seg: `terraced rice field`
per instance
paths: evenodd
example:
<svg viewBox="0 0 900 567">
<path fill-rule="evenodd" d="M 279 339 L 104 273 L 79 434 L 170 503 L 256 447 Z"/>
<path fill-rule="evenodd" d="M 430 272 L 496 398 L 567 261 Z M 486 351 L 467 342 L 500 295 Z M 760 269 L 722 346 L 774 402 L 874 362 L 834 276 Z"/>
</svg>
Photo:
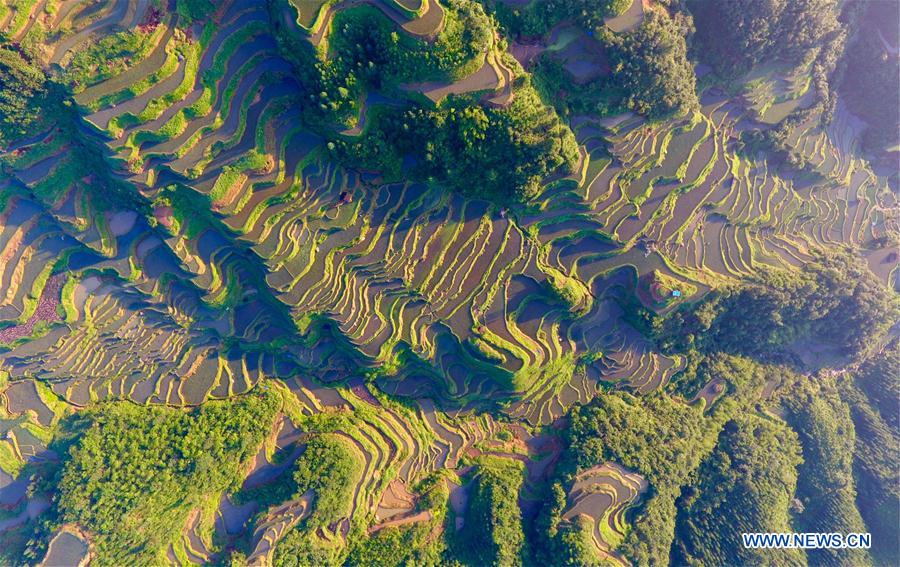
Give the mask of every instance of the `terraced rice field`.
<svg viewBox="0 0 900 567">
<path fill-rule="evenodd" d="M 760 265 L 800 265 L 814 248 L 842 242 L 863 246 L 897 226 L 895 195 L 863 162 L 850 158 L 853 125 L 840 117 L 828 131 L 798 129 L 793 139 L 827 180 L 818 184 L 778 176 L 732 149 L 748 111 L 719 95 L 704 94 L 702 111 L 686 118 L 652 125 L 632 116 L 612 126 L 586 117 L 573 121 L 584 154 L 579 175 L 553 182 L 532 214 L 505 215 L 487 203 L 469 202 L 423 186 L 379 183 L 378 178 L 338 168 L 324 159 L 319 139 L 300 128 L 289 102 L 297 89 L 265 26 L 269 14 L 254 2 L 225 3 L 209 26 L 174 61 L 166 54 L 176 40 L 169 29 L 161 32 L 158 47 L 117 75 L 78 94 L 87 121 L 121 160 L 120 175 L 138 187 L 144 199 L 172 210 L 160 229 L 115 209 L 98 216 L 90 178 L 78 178 L 66 168 L 66 151 L 48 134 L 24 147 L 9 185 L 24 189 L 4 206 L 3 255 L 21 261 L 4 263 L 5 319 L 22 319 L 49 279 L 47 259 L 71 253 L 67 304 L 72 319 L 39 340 L 4 355 L 13 371 L 72 382 L 56 386 L 81 401 L 105 391 L 186 404 L 248 388 L 259 378 L 292 371 L 313 355 L 296 345 L 290 358 L 228 354 L 215 344 L 228 336 L 267 342 L 292 334 L 293 321 L 330 320 L 347 343 L 335 366 L 379 366 L 406 351 L 423 363 L 382 381 L 390 393 L 431 397 L 462 406 L 478 398 L 519 399 L 509 407 L 533 423 L 547 423 L 562 410 L 610 382 L 644 391 L 663 385 L 679 363 L 655 352 L 622 318 L 621 306 L 639 277 L 656 269 L 699 290 L 750 274 Z M 82 20 L 74 9 L 67 20 L 74 31 L 54 45 L 53 61 L 111 27 L 139 20 L 144 3 L 112 3 Z M 545 291 L 548 274 L 562 274 L 583 284 L 593 297 L 589 310 L 575 319 Z M 73 347 L 87 329 L 100 342 L 140 336 L 150 355 L 119 354 L 109 341 L 102 360 L 80 361 Z M 580 372 L 549 385 L 539 369 L 561 360 L 585 361 Z M 213 203 L 210 215 L 187 215 L 187 208 L 208 198 Z M 51 355 L 39 364 L 31 356 L 46 349 Z M 185 382 L 176 388 L 166 378 L 172 372 Z M 877 266 L 886 281 L 893 265 Z M 232 305 L 235 297 L 249 297 L 248 304 Z M 338 197 L 345 192 L 355 197 L 345 205 Z M 312 348 L 339 351 L 337 343 Z M 119 278 L 102 277 L 100 270 L 116 272 Z M 600 148 L 608 141 L 611 158 Z"/>
<path fill-rule="evenodd" d="M 625 560 L 611 552 L 625 535 L 626 527 L 625 514 L 628 509 L 637 505 L 641 496 L 648 488 L 648 483 L 638 475 L 628 471 L 616 463 L 604 463 L 580 473 L 575 479 L 568 493 L 568 506 L 561 518 L 571 521 L 582 518 L 586 519 L 591 529 L 592 542 L 600 556 L 614 564 L 628 564 Z"/>
<path fill-rule="evenodd" d="M 47 566 L 62 565 L 71 565 L 80 567 L 87 564 L 90 556 L 88 546 L 83 536 L 79 533 L 68 530 L 61 530 L 52 538 L 47 554 L 42 564 Z"/>
<path fill-rule="evenodd" d="M 479 410 L 492 409 L 532 426 L 550 425 L 570 407 L 612 387 L 647 393 L 661 389 L 685 362 L 661 353 L 625 317 L 641 277 L 656 272 L 695 291 L 680 300 L 693 302 L 712 288 L 751 275 L 762 266 L 800 267 L 817 248 L 844 244 L 865 250 L 875 273 L 897 286 L 897 258 L 871 244 L 899 230 L 897 194 L 856 154 L 859 124 L 840 106 L 830 128 L 800 124 L 789 142 L 821 174 L 817 181 L 770 172 L 765 156 L 744 156 L 735 146 L 745 121 L 785 110 L 740 104 L 707 90 L 698 113 L 654 124 L 630 114 L 611 121 L 582 116 L 572 119 L 582 155 L 577 174 L 550 180 L 535 206 L 511 211 L 425 185 L 384 182 L 376 173 L 347 170 L 328 160 L 322 140 L 299 125 L 298 87 L 272 33 L 274 16 L 259 1 L 222 1 L 210 23 L 176 31 L 176 17 L 162 18 L 143 57 L 123 61 L 119 71 L 75 94 L 84 132 L 107 148 L 112 178 L 132 188 L 132 205 L 109 198 L 99 172 L 90 171 L 55 128 L 6 149 L 15 159 L 0 179 L 0 273 L 0 374 L 10 378 L 3 392 L 2 450 L 16 462 L 52 457 L 37 434 L 68 407 L 113 398 L 183 407 L 246 392 L 261 383 L 283 382 L 296 398 L 273 430 L 273 452 L 301 445 L 296 428 L 302 417 L 333 412 L 342 419 L 335 432 L 351 441 L 365 466 L 347 523 L 330 535 L 342 539 L 351 522 L 377 531 L 391 522 L 430 520 L 414 513 L 407 489 L 429 472 L 457 468 L 465 455 L 493 454 L 526 461 L 528 485 L 547 475 L 560 451 L 547 437 L 512 427 Z M 47 68 L 59 71 L 99 37 L 143 22 L 151 3 L 143 0 L 18 2 L 0 21 L 3 32 L 18 38 L 36 24 L 54 31 L 45 47 Z M 570 491 L 566 517 L 587 516 L 598 551 L 607 553 L 622 536 L 625 509 L 636 504 L 647 482 L 610 462 L 582 474 Z M 433 37 L 442 24 L 443 9 L 437 0 L 296 1 L 281 17 L 316 45 L 325 41 L 333 13 L 360 3 L 373 4 L 415 37 Z M 212 558 L 211 524 L 227 536 L 239 533 L 250 511 L 222 496 L 212 518 L 204 510 L 189 518 L 183 541 L 170 552 L 176 562 L 200 563 Z M 436 102 L 451 94 L 488 90 L 491 104 L 508 104 L 514 73 L 493 50 L 476 73 L 452 85 L 410 85 Z M 269 509 L 253 535 L 252 563 L 271 556 L 275 541 L 309 512 L 309 497 Z M 586 302 L 577 313 L 554 297 L 548 282 L 561 277 L 585 290 Z M 247 483 L 274 478 L 285 468 L 261 454 Z M 79 556 L 74 542 L 54 540 L 50 558 Z M 19 488 L 3 477 L 3 498 Z M 641 1 L 622 18 L 639 18 Z M 793 92 L 786 85 L 759 86 Z M 410 401 L 402 406 L 384 393 Z"/>
</svg>

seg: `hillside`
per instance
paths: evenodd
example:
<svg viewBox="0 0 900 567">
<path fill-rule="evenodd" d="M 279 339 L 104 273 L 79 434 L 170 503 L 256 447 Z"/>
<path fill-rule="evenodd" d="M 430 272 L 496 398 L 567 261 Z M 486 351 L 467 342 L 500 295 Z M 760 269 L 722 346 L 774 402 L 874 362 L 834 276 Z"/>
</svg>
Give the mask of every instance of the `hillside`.
<svg viewBox="0 0 900 567">
<path fill-rule="evenodd" d="M 472 565 L 741 564 L 896 564 L 900 466 L 896 364 L 900 315 L 900 210 L 897 163 L 898 39 L 875 4 L 835 1 L 710 3 L 689 1 L 476 0 L 0 0 L 0 564 Z M 757 554 L 734 547 L 742 531 L 872 532 L 873 549 Z"/>
</svg>

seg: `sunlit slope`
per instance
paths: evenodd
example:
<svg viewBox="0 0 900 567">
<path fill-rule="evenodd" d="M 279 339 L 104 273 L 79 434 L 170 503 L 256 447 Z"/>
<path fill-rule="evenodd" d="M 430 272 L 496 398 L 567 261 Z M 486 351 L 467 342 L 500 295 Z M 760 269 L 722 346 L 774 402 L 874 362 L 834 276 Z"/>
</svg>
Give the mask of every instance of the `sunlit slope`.
<svg viewBox="0 0 900 567">
<path fill-rule="evenodd" d="M 659 272 L 697 292 L 753 273 L 758 266 L 799 266 L 814 249 L 844 244 L 866 247 L 896 228 L 896 202 L 884 183 L 858 159 L 850 158 L 852 133 L 842 114 L 828 130 L 798 128 L 795 143 L 822 177 L 783 178 L 769 170 L 765 156 L 738 152 L 736 136 L 744 126 L 748 111 L 716 94 L 705 94 L 700 113 L 655 124 L 628 115 L 614 122 L 577 118 L 572 122 L 583 149 L 579 174 L 551 181 L 535 206 L 515 211 L 447 194 L 438 187 L 380 182 L 377 174 L 349 172 L 329 162 L 319 138 L 299 127 L 298 91 L 289 65 L 280 58 L 264 5 L 235 1 L 221 6 L 210 21 L 185 27 L 172 15 L 144 27 L 140 57 L 126 57 L 121 68 L 75 94 L 87 124 L 95 128 L 118 161 L 117 177 L 137 186 L 154 227 L 137 218 L 125 234 L 111 236 L 116 211 L 96 215 L 87 196 L 92 179 L 65 169 L 66 145 L 48 136 L 33 145 L 48 157 L 16 164 L 15 177 L 60 215 L 78 216 L 72 236 L 116 261 L 121 277 L 150 294 L 163 273 L 177 274 L 199 291 L 210 316 L 189 315 L 201 337 L 217 327 L 223 335 L 255 340 L 265 330 L 246 305 L 235 304 L 248 288 L 276 297 L 302 327 L 318 315 L 333 320 L 354 356 L 366 366 L 394 365 L 398 357 L 422 359 L 379 382 L 387 391 L 463 403 L 490 398 L 513 400 L 510 411 L 535 423 L 547 423 L 575 401 L 585 401 L 607 383 L 645 391 L 660 387 L 681 364 L 660 354 L 623 318 L 623 305 L 633 304 L 639 278 Z M 139 2 L 125 10 L 113 6 L 104 18 L 67 16 L 73 31 L 52 45 L 51 66 L 63 68 L 96 38 L 136 19 L 148 7 Z M 254 371 L 231 367 L 187 338 L 195 363 L 175 357 L 189 382 L 193 374 L 242 377 Z M 874 270 L 887 280 L 893 267 L 884 250 L 869 253 Z M 259 355 L 241 365 L 273 374 L 275 366 Z M 32 289 L 40 271 L 34 268 L 11 293 Z M 192 400 L 215 389 L 208 384 L 193 389 Z"/>
</svg>

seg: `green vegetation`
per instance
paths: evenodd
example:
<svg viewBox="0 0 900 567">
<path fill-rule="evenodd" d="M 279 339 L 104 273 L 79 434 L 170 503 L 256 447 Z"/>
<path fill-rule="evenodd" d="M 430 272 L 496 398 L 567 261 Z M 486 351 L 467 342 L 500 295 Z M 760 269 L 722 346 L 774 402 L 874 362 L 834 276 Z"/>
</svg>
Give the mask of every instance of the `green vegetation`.
<svg viewBox="0 0 900 567">
<path fill-rule="evenodd" d="M 358 459 L 347 439 L 333 435 L 321 435 L 310 440 L 301 456 L 295 464 L 294 477 L 298 494 L 304 494 L 308 491 L 314 491 L 314 511 L 306 522 L 309 527 L 313 529 L 329 525 L 348 515 L 353 484 L 357 481 L 360 473 Z"/>
<path fill-rule="evenodd" d="M 590 29 L 603 25 L 603 18 L 619 15 L 628 10 L 634 0 L 549 0 L 539 3 L 535 10 L 551 21 L 555 18 L 561 20 L 569 17 L 573 18 L 584 27 Z"/>
<path fill-rule="evenodd" d="M 40 109 L 47 94 L 43 74 L 39 68 L 29 61 L 19 52 L 3 46 L 0 49 L 0 146 L 5 147 L 9 142 L 27 134 L 39 121 L 41 117 Z"/>
<path fill-rule="evenodd" d="M 416 160 L 409 173 L 415 178 L 425 179 L 461 193 L 494 199 L 502 203 L 528 200 L 538 195 L 542 189 L 541 180 L 558 169 L 571 170 L 577 159 L 577 147 L 571 131 L 561 123 L 553 110 L 542 104 L 533 88 L 522 86 L 508 108 L 494 109 L 466 103 L 449 103 L 439 109 L 420 108 L 401 112 L 385 113 L 374 119 L 366 134 L 358 140 L 340 140 L 335 143 L 334 153 L 342 160 L 368 168 L 386 172 L 390 176 L 400 175 L 404 157 L 411 156 Z"/>
<path fill-rule="evenodd" d="M 347 561 L 349 565 L 361 567 L 399 566 L 406 565 L 440 565 L 440 555 L 424 543 L 432 526 L 427 523 L 417 523 L 407 527 L 386 528 L 369 537 L 352 552 Z"/>
<path fill-rule="evenodd" d="M 857 374 L 853 383 L 840 383 L 841 395 L 848 402 L 856 434 L 854 473 L 857 483 L 857 506 L 873 538 L 871 553 L 876 563 L 890 563 L 900 542 L 900 535 L 893 526 L 893 520 L 900 512 L 900 457 L 896 449 L 900 443 L 900 430 L 898 426 L 898 407 L 895 402 L 898 398 L 898 382 L 895 377 L 900 376 L 900 350 L 896 340 L 881 356 L 864 364 Z"/>
<path fill-rule="evenodd" d="M 559 547 L 559 552 L 557 556 L 560 565 L 589 567 L 604 565 L 594 549 L 592 538 L 593 527 L 586 517 L 580 516 L 573 522 L 562 523 L 558 529 Z"/>
<path fill-rule="evenodd" d="M 647 13 L 642 24 L 635 30 L 620 36 L 607 31 L 604 38 L 607 44 L 612 73 L 609 84 L 619 90 L 620 105 L 653 119 L 674 115 L 681 115 L 698 107 L 695 78 L 692 66 L 688 61 L 685 37 L 693 32 L 691 20 L 680 13 L 670 18 L 666 12 L 653 10 Z"/>
<path fill-rule="evenodd" d="M 547 283 L 552 295 L 568 307 L 574 313 L 584 313 L 589 312 L 592 304 L 592 299 L 589 291 L 585 285 L 575 278 L 566 275 L 552 268 L 548 269 Z"/>
<path fill-rule="evenodd" d="M 228 402 L 210 402 L 195 410 L 135 406 L 128 402 L 108 402 L 76 415 L 69 427 L 78 437 L 65 460 L 58 483 L 58 523 L 76 522 L 94 535 L 98 564 L 158 564 L 164 561 L 168 545 L 180 536 L 189 511 L 224 492 L 236 489 L 242 480 L 242 466 L 255 453 L 271 425 L 279 401 L 279 397 L 264 388 Z"/>
<path fill-rule="evenodd" d="M 245 171 L 256 170 L 264 170 L 273 166 L 271 156 L 265 155 L 253 150 L 243 156 L 233 164 L 225 167 L 222 173 L 217 179 L 213 187 L 210 192 L 210 199 L 214 202 L 223 199 L 231 188 L 242 179 Z"/>
<path fill-rule="evenodd" d="M 312 437 L 295 464 L 293 478 L 296 488 L 295 498 L 311 493 L 311 513 L 299 526 L 288 532 L 277 549 L 273 564 L 280 566 L 309 565 L 334 565 L 343 551 L 339 546 L 320 537 L 319 530 L 330 527 L 340 520 L 349 517 L 354 488 L 361 474 L 359 456 L 347 438 L 333 434 L 323 434 Z"/>
<path fill-rule="evenodd" d="M 863 144 L 867 149 L 877 152 L 897 147 L 900 143 L 897 131 L 900 124 L 900 106 L 893 104 L 883 104 L 887 100 L 893 100 L 900 89 L 900 66 L 896 58 L 886 53 L 882 39 L 883 33 L 877 28 L 879 24 L 887 25 L 897 19 L 897 4 L 890 2 L 869 2 L 859 30 L 848 47 L 845 55 L 843 81 L 838 87 L 852 113 L 866 121 L 868 128 L 863 137 Z"/>
<path fill-rule="evenodd" d="M 566 494 L 560 482 L 554 482 L 549 489 L 550 497 L 539 520 L 539 537 L 545 538 L 545 544 L 537 547 L 536 555 L 543 563 L 570 566 L 582 566 L 599 567 L 604 564 L 593 542 L 593 527 L 589 518 L 583 515 L 578 515 L 570 521 L 563 520 L 561 516 L 567 504 Z"/>
<path fill-rule="evenodd" d="M 282 31 L 282 40 L 286 48 L 285 54 L 294 64 L 304 95 L 303 106 L 304 116 L 311 124 L 326 127 L 345 122 L 359 114 L 359 98 L 364 92 L 373 91 L 397 94 L 400 83 L 449 80 L 462 77 L 477 69 L 490 45 L 492 31 L 490 23 L 480 6 L 468 0 L 453 0 L 447 3 L 447 23 L 433 43 L 414 38 L 403 32 L 376 7 L 362 6 L 341 11 L 334 16 L 326 48 L 313 46 L 306 38 L 293 36 L 290 30 Z"/>
<path fill-rule="evenodd" d="M 517 461 L 483 456 L 477 462 L 463 528 L 458 537 L 458 550 L 461 557 L 474 564 L 504 567 L 522 565 L 525 559 L 525 540 L 518 500 L 523 481 L 523 466 Z"/>
<path fill-rule="evenodd" d="M 764 271 L 745 285 L 723 289 L 714 293 L 689 314 L 679 314 L 671 320 L 672 330 L 679 334 L 674 340 L 697 345 L 706 352 L 720 351 L 773 358 L 796 342 L 811 339 L 828 342 L 841 352 L 858 357 L 874 346 L 898 318 L 898 304 L 896 299 L 885 292 L 883 286 L 862 262 L 846 254 L 819 257 L 816 262 L 806 263 L 800 272 Z"/>
<path fill-rule="evenodd" d="M 149 53 L 155 46 L 159 34 L 146 31 L 136 30 L 134 31 L 124 31 L 103 37 L 97 42 L 92 44 L 86 49 L 80 50 L 75 53 L 65 72 L 62 81 L 75 92 L 82 90 L 87 87 L 99 83 L 124 70 L 127 65 L 126 60 L 132 57 L 139 59 Z"/>
<path fill-rule="evenodd" d="M 293 529 L 286 534 L 277 547 L 273 563 L 276 567 L 304 567 L 321 565 L 330 567 L 340 565 L 341 550 L 337 545 L 324 541 L 313 532 L 299 529 Z"/>
<path fill-rule="evenodd" d="M 596 464 L 612 460 L 647 477 L 655 491 L 655 495 L 645 504 L 623 546 L 627 555 L 640 564 L 666 562 L 675 527 L 675 502 L 680 488 L 708 449 L 710 433 L 698 411 L 665 397 L 654 396 L 639 404 L 630 395 L 612 394 L 598 398 L 589 406 L 573 410 L 567 436 L 567 465 L 572 472 L 586 469 Z"/>
<path fill-rule="evenodd" d="M 897 303 L 897 174 L 885 166 L 897 80 L 874 76 L 896 68 L 892 11 L 858 2 L 724 2 L 576 0 L 431 0 L 216 2 L 208 0 L 72 3 L 21 1 L 0 3 L 1 146 L 0 199 L 0 564 L 41 564 L 52 533 L 64 525 L 85 537 L 97 564 L 437 565 L 897 564 L 900 506 Z M 751 552 L 738 541 L 741 531 L 871 531 L 872 550 Z M 853 112 L 870 124 L 867 144 Z M 853 95 L 854 81 L 873 91 Z"/>
<path fill-rule="evenodd" d="M 394 178 L 399 177 L 405 158 L 412 157 L 416 163 L 407 175 L 422 180 L 429 180 L 455 191 L 482 195 L 502 201 L 528 200 L 539 193 L 542 179 L 558 169 L 572 169 L 578 156 L 573 134 L 526 83 L 517 85 L 512 103 L 506 108 L 486 108 L 467 96 L 445 102 L 437 108 L 424 107 L 410 100 L 409 109 L 387 108 L 372 109 L 362 137 L 341 137 L 332 132 L 335 124 L 353 123 L 361 111 L 359 104 L 366 92 L 379 92 L 395 97 L 409 98 L 409 92 L 399 88 L 402 83 L 460 80 L 478 70 L 493 40 L 492 24 L 478 4 L 465 0 L 446 2 L 447 22 L 433 44 L 398 32 L 396 26 L 374 7 L 361 7 L 341 11 L 335 16 L 326 52 L 314 48 L 303 38 L 289 42 L 298 78 L 310 104 L 302 104 L 306 120 L 329 138 L 333 156 L 350 165 L 381 171 Z"/>
<path fill-rule="evenodd" d="M 661 271 L 655 270 L 639 280 L 639 288 L 643 298 L 657 308 L 664 308 L 678 303 L 684 299 L 693 296 L 697 291 L 696 287 L 688 282 L 678 280 Z"/>
<path fill-rule="evenodd" d="M 742 413 L 758 396 L 766 379 L 767 369 L 745 358 L 724 356 L 709 359 L 698 371 L 703 383 L 714 379 L 727 380 L 729 396 L 705 416 L 703 409 L 664 395 L 652 395 L 639 399 L 624 393 L 608 393 L 595 399 L 587 406 L 574 408 L 570 413 L 566 439 L 567 448 L 551 493 L 557 495 L 544 510 L 542 522 L 548 541 L 548 556 L 580 557 L 587 551 L 582 549 L 583 537 L 578 534 L 579 527 L 559 520 L 559 491 L 579 473 L 599 464 L 613 461 L 639 474 L 650 482 L 651 492 L 636 514 L 632 527 L 617 550 L 639 564 L 660 564 L 667 563 L 676 528 L 677 503 L 698 467 L 713 450 L 725 423 Z"/>
<path fill-rule="evenodd" d="M 540 56 L 534 69 L 535 82 L 545 99 L 565 114 L 596 113 L 600 115 L 610 115 L 630 110 L 654 120 L 682 115 L 697 108 L 696 81 L 692 65 L 687 58 L 687 42 L 695 30 L 690 16 L 680 11 L 648 10 L 640 26 L 624 33 L 614 33 L 601 25 L 595 2 L 584 2 L 565 0 L 549 0 L 545 2 L 532 2 L 524 8 L 513 10 L 501 2 L 492 4 L 496 15 L 512 36 L 524 36 L 522 42 L 533 36 L 546 34 L 554 24 L 566 19 L 568 13 L 593 38 L 574 41 L 594 42 L 605 55 L 612 71 L 583 84 L 573 80 L 562 63 L 547 52 Z M 631 2 L 625 2 L 625 10 Z"/>
<path fill-rule="evenodd" d="M 797 531 L 811 532 L 832 531 L 842 533 L 861 533 L 867 530 L 856 504 L 856 491 L 852 468 L 856 435 L 848 404 L 840 398 L 833 378 L 816 381 L 806 380 L 792 385 L 790 396 L 784 396 L 782 402 L 788 413 L 788 421 L 799 435 L 803 451 L 803 463 L 798 471 L 797 497 L 803 505 L 803 511 L 798 514 Z M 863 565 L 871 562 L 866 550 L 821 549 L 808 551 L 809 562 L 817 564 L 832 563 Z"/>
<path fill-rule="evenodd" d="M 900 384 L 894 379 L 900 371 L 900 344 L 894 339 L 884 350 L 881 355 L 862 364 L 856 376 L 857 385 L 865 394 L 869 402 L 878 412 L 888 426 L 896 430 L 900 425 L 900 408 L 894 403 L 900 396 Z"/>
<path fill-rule="evenodd" d="M 444 564 L 446 548 L 443 537 L 437 537 L 436 531 L 443 525 L 446 516 L 449 491 L 445 480 L 441 474 L 432 474 L 424 479 L 415 489 L 418 497 L 417 510 L 432 512 L 432 518 L 426 522 L 418 522 L 405 526 L 384 528 L 366 538 L 353 548 L 347 559 L 347 564 L 357 567 L 370 567 L 416 565 L 436 566 Z"/>
<path fill-rule="evenodd" d="M 196 21 L 201 21 L 205 19 L 215 11 L 216 5 L 212 0 L 177 0 L 175 8 L 176 12 L 184 19 L 185 25 Z"/>
<path fill-rule="evenodd" d="M 745 72 L 757 64 L 777 59 L 792 64 L 798 64 L 823 45 L 824 39 L 838 29 L 838 2 L 834 0 L 750 0 L 711 2 L 700 0 L 690 0 L 688 4 L 697 25 L 696 50 L 699 57 L 724 76 L 732 77 Z"/>
<path fill-rule="evenodd" d="M 681 493 L 674 562 L 678 564 L 728 564 L 805 565 L 801 550 L 753 550 L 744 548 L 740 533 L 759 532 L 791 532 L 792 528 L 790 519 L 791 503 L 797 483 L 797 466 L 802 462 L 797 434 L 783 424 L 753 415 L 738 416 L 726 424 L 712 453 L 698 469 L 698 482 Z"/>
<path fill-rule="evenodd" d="M 586 29 L 594 29 L 604 24 L 604 18 L 622 14 L 632 5 L 632 0 L 538 0 L 513 6 L 501 0 L 482 0 L 485 5 L 494 13 L 506 31 L 512 35 L 536 36 L 544 34 L 561 21 L 571 19 Z"/>
</svg>

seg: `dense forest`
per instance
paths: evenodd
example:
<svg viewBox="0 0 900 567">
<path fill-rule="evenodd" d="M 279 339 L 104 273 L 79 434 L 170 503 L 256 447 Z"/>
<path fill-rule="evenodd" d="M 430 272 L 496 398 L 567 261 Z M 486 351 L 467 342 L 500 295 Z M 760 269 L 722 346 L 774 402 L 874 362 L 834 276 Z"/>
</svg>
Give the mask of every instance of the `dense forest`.
<svg viewBox="0 0 900 567">
<path fill-rule="evenodd" d="M 571 171 L 577 161 L 577 147 L 571 131 L 560 123 L 554 111 L 543 104 L 534 90 L 526 86 L 519 89 L 511 105 L 506 109 L 498 110 L 465 104 L 450 104 L 438 110 L 418 109 L 397 113 L 384 113 L 375 118 L 378 124 L 358 140 L 337 140 L 333 152 L 345 161 L 398 176 L 405 158 L 411 157 L 416 161 L 410 172 L 418 178 L 429 180 L 465 194 L 493 197 L 501 203 L 526 201 L 539 195 L 542 180 L 551 172 L 561 169 Z M 476 187 L 471 182 L 472 178 L 482 180 Z"/>
<path fill-rule="evenodd" d="M 737 416 L 724 425 L 715 448 L 697 470 L 697 482 L 682 491 L 678 504 L 677 535 L 673 549 L 673 562 L 680 564 L 731 564 L 804 565 L 805 561 L 801 550 L 753 550 L 744 548 L 740 536 L 741 532 L 790 532 L 792 502 L 797 486 L 798 466 L 802 461 L 797 435 L 790 428 L 773 420 L 751 414 Z"/>
<path fill-rule="evenodd" d="M 43 73 L 26 59 L 21 52 L 2 46 L 0 50 L 0 119 L 0 145 L 5 146 L 9 142 L 30 131 L 35 121 L 39 120 L 41 108 L 46 91 Z"/>
<path fill-rule="evenodd" d="M 846 68 L 839 88 L 852 112 L 867 122 L 868 128 L 863 137 L 863 143 L 869 151 L 879 152 L 895 147 L 900 139 L 896 126 L 900 121 L 900 107 L 895 104 L 881 104 L 886 100 L 894 100 L 900 86 L 900 61 L 884 53 L 884 34 L 878 25 L 882 22 L 894 22 L 900 19 L 900 5 L 893 2 L 867 2 L 865 11 L 861 16 L 860 31 L 849 44 L 845 56 Z M 896 44 L 896 35 L 890 39 Z"/>
<path fill-rule="evenodd" d="M 838 4 L 837 0 L 751 0 L 716 2 L 696 1 L 690 0 L 688 4 L 697 24 L 696 51 L 699 57 L 710 64 L 716 71 L 726 76 L 732 76 L 746 72 L 756 65 L 776 61 L 797 65 L 808 61 L 811 53 L 822 46 L 824 38 L 838 30 L 837 12 Z"/>
<path fill-rule="evenodd" d="M 846 254 L 823 256 L 807 264 L 798 272 L 762 271 L 743 286 L 722 289 L 711 295 L 700 304 L 678 313 L 666 321 L 655 321 L 661 340 L 678 348 L 695 347 L 704 352 L 726 352 L 775 359 L 802 348 L 810 341 L 831 346 L 840 354 L 859 359 L 875 346 L 897 319 L 900 308 L 896 297 L 887 294 L 864 263 Z"/>
<path fill-rule="evenodd" d="M 139 408 L 127 402 L 111 402 L 74 416 L 67 429 L 78 438 L 70 442 L 64 438 L 59 442 L 71 445 L 58 479 L 58 523 L 75 522 L 94 533 L 100 563 L 113 565 L 122 563 L 153 564 L 164 560 L 166 543 L 180 530 L 191 508 L 202 504 L 209 494 L 235 489 L 239 486 L 243 464 L 253 455 L 269 428 L 278 407 L 278 396 L 262 390 L 233 401 L 206 404 L 192 411 L 164 408 Z"/>
<path fill-rule="evenodd" d="M 279 547 L 274 560 L 275 565 L 298 565 L 333 564 L 340 550 L 319 535 L 318 531 L 334 524 L 349 515 L 353 486 L 361 473 L 359 469 L 359 457 L 347 441 L 339 437 L 325 435 L 312 438 L 294 465 L 293 478 L 297 488 L 294 497 L 309 493 L 313 495 L 311 502 L 312 512 L 302 523 L 287 534 Z"/>
<path fill-rule="evenodd" d="M 457 535 L 459 552 L 464 563 L 490 565 L 521 565 L 526 561 L 524 535 L 518 497 L 523 484 L 523 469 L 520 463 L 490 458 L 482 458 L 475 465 L 469 503 L 464 520 L 463 530 Z"/>
</svg>

